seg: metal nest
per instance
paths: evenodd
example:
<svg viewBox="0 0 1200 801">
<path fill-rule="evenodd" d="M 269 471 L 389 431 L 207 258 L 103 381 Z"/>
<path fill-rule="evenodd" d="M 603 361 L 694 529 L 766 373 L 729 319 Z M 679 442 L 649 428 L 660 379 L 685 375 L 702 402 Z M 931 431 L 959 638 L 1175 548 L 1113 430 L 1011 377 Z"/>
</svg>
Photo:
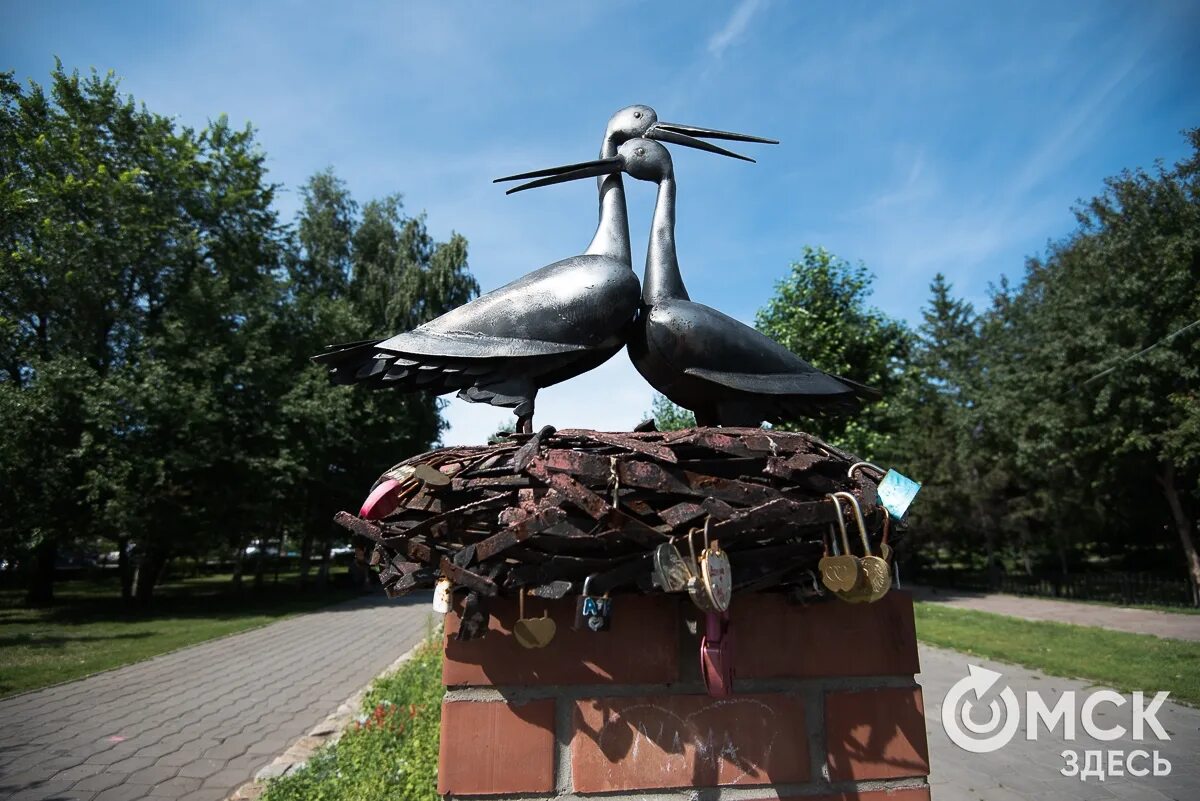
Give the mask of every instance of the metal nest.
<svg viewBox="0 0 1200 801">
<path fill-rule="evenodd" d="M 887 553 L 888 517 L 878 502 L 876 479 L 866 470 L 849 471 L 860 460 L 810 435 L 753 428 L 696 428 L 673 432 L 615 433 L 545 427 L 537 434 L 515 434 L 492 446 L 442 448 L 403 461 L 380 476 L 360 516 L 341 511 L 334 519 L 343 527 L 376 543 L 371 560 L 388 595 L 395 597 L 444 579 L 467 594 L 466 609 L 484 617 L 488 597 L 528 595 L 556 599 L 587 587 L 589 595 L 664 591 L 655 575 L 654 552 L 662 543 L 674 543 L 681 553 L 699 552 L 701 529 L 727 553 L 732 569 L 732 591 L 784 591 L 802 600 L 826 594 L 821 558 L 840 552 L 835 524 L 846 526 L 858 551 L 859 533 L 852 505 L 832 503 L 828 494 L 848 491 L 861 509 L 871 553 Z"/>
</svg>

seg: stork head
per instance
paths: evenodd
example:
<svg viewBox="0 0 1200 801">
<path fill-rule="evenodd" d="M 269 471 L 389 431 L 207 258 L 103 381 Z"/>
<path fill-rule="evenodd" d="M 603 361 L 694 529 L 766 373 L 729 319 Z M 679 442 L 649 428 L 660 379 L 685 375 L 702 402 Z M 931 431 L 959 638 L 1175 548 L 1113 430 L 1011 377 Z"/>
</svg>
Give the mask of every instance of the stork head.
<svg viewBox="0 0 1200 801">
<path fill-rule="evenodd" d="M 621 145 L 616 156 L 499 178 L 495 182 L 533 178 L 537 179 L 508 190 L 507 194 L 562 182 L 623 172 L 638 180 L 658 182 L 673 176 L 673 164 L 669 153 L 663 145 L 645 138 L 632 138 Z"/>
<path fill-rule="evenodd" d="M 624 143 L 618 150 L 618 157 L 623 160 L 621 170 L 635 179 L 657 183 L 667 178 L 673 177 L 673 163 L 668 150 L 662 145 L 645 138 L 634 138 Z"/>
<path fill-rule="evenodd" d="M 635 104 L 621 109 L 614 113 L 609 119 L 606 130 L 606 137 L 612 140 L 618 146 L 631 139 L 643 137 L 657 121 L 657 115 L 654 109 L 645 105 Z"/>
<path fill-rule="evenodd" d="M 776 140 L 707 128 L 659 121 L 654 108 L 639 104 L 622 108 L 611 116 L 606 129 L 606 138 L 617 146 L 635 138 L 645 138 L 673 144 L 677 144 L 750 161 L 752 159 L 701 140 L 712 139 L 773 144 L 778 144 Z"/>
</svg>

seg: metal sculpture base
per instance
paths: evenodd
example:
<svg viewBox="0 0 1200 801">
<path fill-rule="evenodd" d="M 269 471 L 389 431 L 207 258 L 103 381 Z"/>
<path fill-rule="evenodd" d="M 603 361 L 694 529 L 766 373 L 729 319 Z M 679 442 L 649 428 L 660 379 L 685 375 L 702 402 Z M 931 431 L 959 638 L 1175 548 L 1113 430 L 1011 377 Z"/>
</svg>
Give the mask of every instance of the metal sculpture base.
<svg viewBox="0 0 1200 801">
<path fill-rule="evenodd" d="M 704 546 L 700 533 L 707 523 L 709 540 L 718 540 L 732 567 L 732 592 L 779 590 L 804 600 L 825 595 L 817 565 L 829 548 L 827 536 L 840 511 L 826 496 L 835 492 L 850 492 L 863 512 L 873 549 L 879 547 L 885 516 L 877 501 L 875 480 L 863 471 L 847 475 L 857 458 L 810 435 L 753 428 L 696 428 L 673 432 L 644 431 L 623 433 L 544 428 L 534 435 L 515 434 L 492 446 L 443 448 L 408 459 L 382 474 L 360 514 L 339 513 L 338 523 L 375 543 L 372 563 L 378 565 L 382 584 L 393 597 L 447 578 L 455 591 L 467 594 L 468 613 L 484 614 L 489 597 L 528 595 L 555 599 L 587 589 L 589 596 L 665 591 L 654 565 L 655 548 L 669 542 L 694 563 Z M 843 509 L 844 520 L 854 524 L 848 509 Z"/>
</svg>

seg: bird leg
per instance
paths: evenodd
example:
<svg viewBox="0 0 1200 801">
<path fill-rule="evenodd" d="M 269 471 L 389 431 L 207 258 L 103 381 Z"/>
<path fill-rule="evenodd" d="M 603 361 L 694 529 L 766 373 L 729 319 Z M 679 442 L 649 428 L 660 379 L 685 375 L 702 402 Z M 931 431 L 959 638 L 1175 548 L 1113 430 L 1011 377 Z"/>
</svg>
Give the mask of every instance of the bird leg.
<svg viewBox="0 0 1200 801">
<path fill-rule="evenodd" d="M 533 429 L 532 422 L 534 414 L 534 399 L 536 395 L 536 388 L 530 387 L 529 392 L 521 403 L 515 406 L 514 413 L 517 417 L 516 429 L 516 433 L 529 434 L 533 434 Z"/>
</svg>

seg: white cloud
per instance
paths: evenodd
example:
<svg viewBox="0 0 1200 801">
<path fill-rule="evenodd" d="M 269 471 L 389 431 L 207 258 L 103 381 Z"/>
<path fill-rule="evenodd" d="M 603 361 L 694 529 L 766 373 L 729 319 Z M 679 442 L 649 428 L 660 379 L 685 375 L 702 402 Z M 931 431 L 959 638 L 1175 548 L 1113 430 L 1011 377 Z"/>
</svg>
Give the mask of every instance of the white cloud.
<svg viewBox="0 0 1200 801">
<path fill-rule="evenodd" d="M 715 57 L 719 57 L 744 34 L 752 18 L 765 4 L 764 0 L 741 0 L 725 24 L 709 38 L 707 46 L 708 52 Z"/>
</svg>

